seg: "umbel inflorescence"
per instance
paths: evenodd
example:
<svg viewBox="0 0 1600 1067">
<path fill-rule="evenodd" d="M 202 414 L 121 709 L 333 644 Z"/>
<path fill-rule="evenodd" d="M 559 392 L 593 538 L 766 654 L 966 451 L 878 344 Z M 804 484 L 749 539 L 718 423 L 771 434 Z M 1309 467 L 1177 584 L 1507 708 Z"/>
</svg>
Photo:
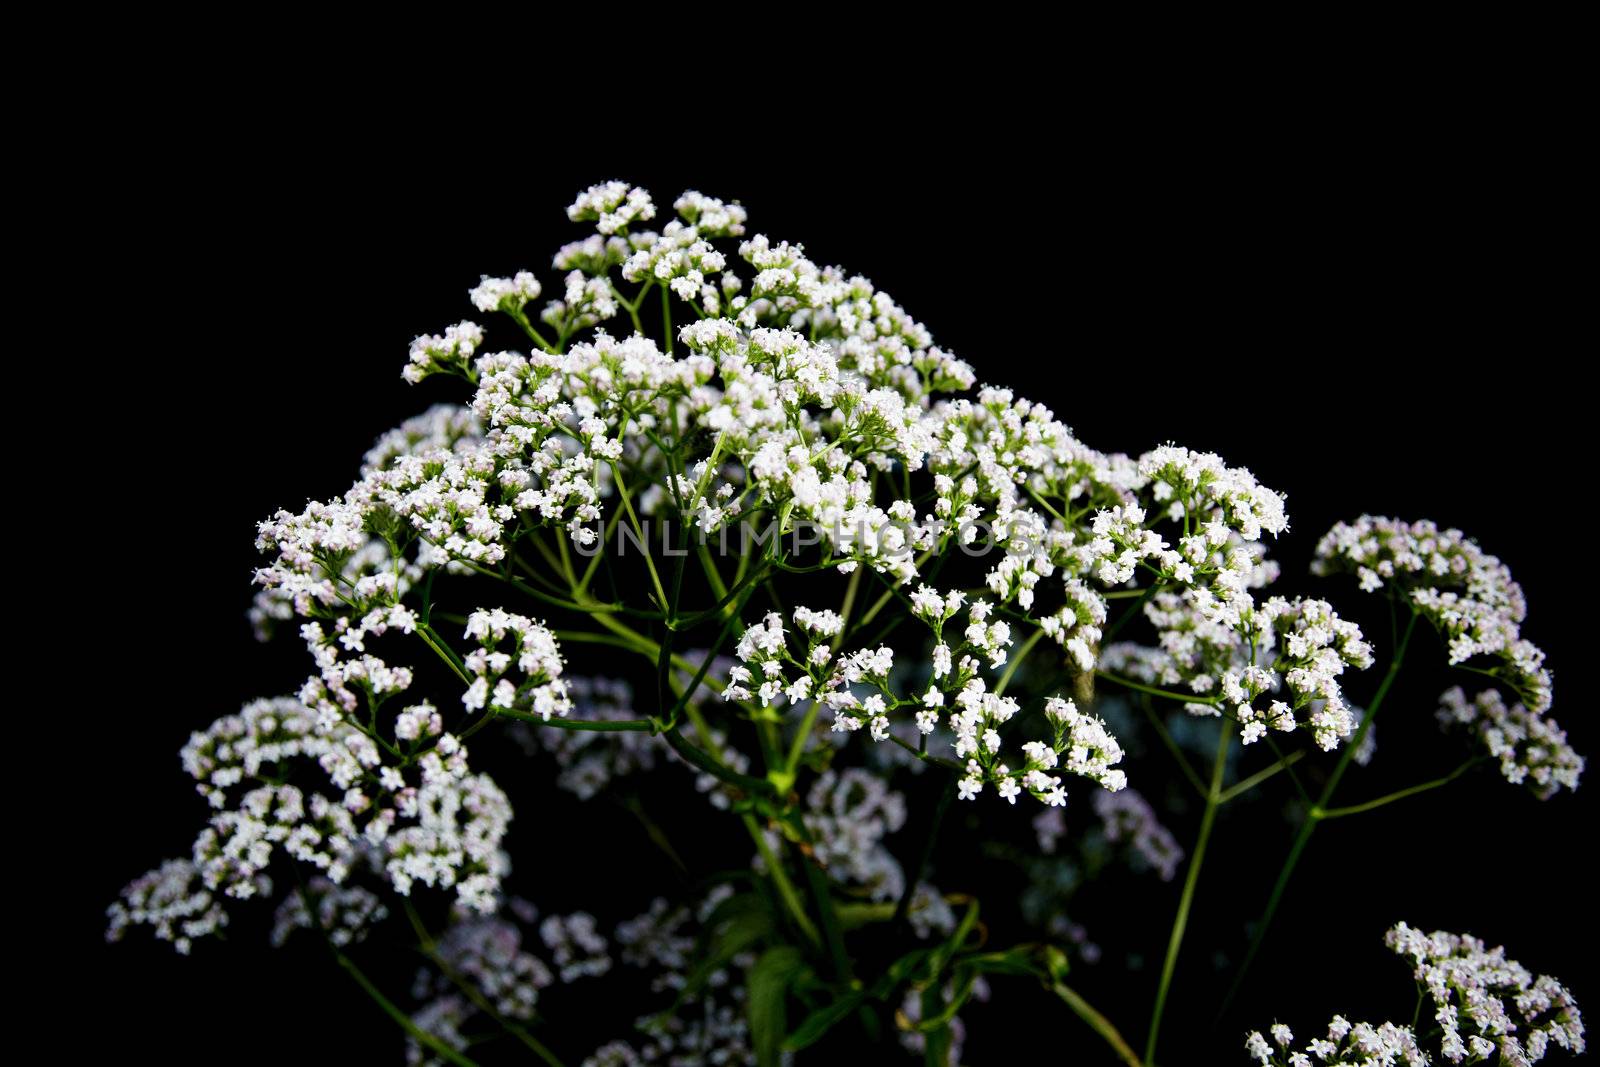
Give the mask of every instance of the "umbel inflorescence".
<svg viewBox="0 0 1600 1067">
<path fill-rule="evenodd" d="M 1030 978 L 1128 1063 L 1141 1057 L 1065 980 L 1068 957 L 1095 958 L 1083 926 L 1066 915 L 1086 877 L 1132 856 L 1133 870 L 1186 879 L 1141 1059 L 1151 1062 L 1200 866 L 1217 812 L 1302 759 L 1321 762 L 1324 796 L 1300 814 L 1302 829 L 1402 799 L 1399 794 L 1340 809 L 1330 801 L 1354 755 L 1371 753 L 1371 728 L 1418 619 L 1439 632 L 1445 665 L 1471 670 L 1478 689 L 1447 689 L 1440 719 L 1542 798 L 1577 785 L 1583 764 L 1549 715 L 1553 690 L 1542 652 L 1521 635 L 1527 605 L 1506 567 L 1458 532 L 1371 516 L 1334 528 L 1318 548 L 1319 573 L 1350 573 L 1409 620 L 1387 678 L 1363 709 L 1345 693 L 1378 658 L 1359 625 L 1326 599 L 1269 592 L 1281 576 L 1268 547 L 1289 525 L 1283 496 L 1219 457 L 1168 444 L 1136 456 L 1092 450 L 1046 407 L 989 385 L 868 279 L 811 261 L 801 246 L 747 233 L 745 208 L 689 191 L 664 211 L 646 191 L 611 182 L 580 194 L 567 216 L 595 231 L 559 249 L 547 269 L 482 280 L 468 295 L 481 317 L 415 339 L 402 373 L 409 382 L 455 378 L 462 403 L 438 405 L 379 438 L 347 493 L 261 522 L 253 622 L 260 637 L 294 628 L 313 666 L 296 694 L 256 701 L 193 735 L 182 761 L 211 810 L 187 854 L 132 882 L 110 912 L 112 937 L 144 925 L 182 952 L 227 925 L 237 900 L 278 895 L 277 942 L 310 929 L 372 990 L 354 955 L 378 931 L 415 941 L 428 960 L 409 1011 L 382 1000 L 406 1034 L 412 1060 L 466 1063 L 484 1030 L 549 1063 L 561 1052 L 596 1064 L 772 1062 L 876 1017 L 932 1062 L 952 1061 L 973 1023 L 957 1015 L 995 981 Z M 676 778 L 719 810 L 706 817 L 746 843 L 751 873 L 608 926 L 587 913 L 544 916 L 507 886 L 519 851 L 510 795 L 480 768 L 480 752 L 523 757 L 557 788 L 587 799 L 636 779 Z M 1002 836 L 1018 804 L 1035 804 L 1039 851 L 1021 866 L 1052 885 L 1042 939 L 1005 950 L 983 944 L 973 898 L 936 887 L 926 849 L 886 846 L 908 822 L 906 783 L 919 772 L 942 776 L 932 835 L 950 804 L 973 804 Z M 1200 835 L 1188 854 L 1129 780 L 1174 774 L 1155 758 L 1132 768 L 1112 719 L 1142 705 L 1204 805 Z M 655 993 L 608 1042 L 552 1028 L 536 1006 L 571 983 L 603 982 L 634 970 Z M 575 671 L 572 650 L 599 646 L 634 661 L 648 685 Z M 1342 1025 L 1332 1047 L 1415 1049 L 1411 1030 Z M 857 955 L 862 932 L 888 926 L 915 946 L 886 962 Z M 1562 998 L 1559 1027 L 1518 1054 L 1583 1044 L 1577 1008 Z M 1455 987 L 1472 1022 L 1461 1041 L 1503 1036 L 1464 987 Z M 1227 781 L 1234 742 L 1277 758 Z M 1192 766 L 1184 735 L 1216 751 L 1210 781 Z M 1100 827 L 1060 813 L 1080 795 Z M 1536 981 L 1518 996 L 1556 995 Z"/>
</svg>

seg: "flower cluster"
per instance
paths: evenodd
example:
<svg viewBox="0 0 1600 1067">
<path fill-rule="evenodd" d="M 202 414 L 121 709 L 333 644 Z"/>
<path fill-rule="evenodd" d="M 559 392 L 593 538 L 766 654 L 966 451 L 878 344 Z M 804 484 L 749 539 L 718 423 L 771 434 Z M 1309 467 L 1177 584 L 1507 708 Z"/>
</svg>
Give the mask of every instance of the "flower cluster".
<svg viewBox="0 0 1600 1067">
<path fill-rule="evenodd" d="M 888 789 L 881 778 L 858 767 L 838 772 L 830 770 L 819 776 L 807 794 L 807 812 L 802 816 L 818 859 L 829 868 L 830 876 L 839 881 L 864 887 L 872 900 L 898 899 L 904 887 L 904 875 L 898 862 L 883 844 L 883 838 L 901 828 L 907 815 L 903 795 Z"/>
<path fill-rule="evenodd" d="M 446 930 L 427 948 L 432 965 L 418 970 L 411 994 L 425 1004 L 411 1017 L 415 1026 L 457 1051 L 467 1048 L 470 1041 L 464 1031 L 479 1015 L 482 1004 L 502 1019 L 523 1022 L 533 1019 L 542 991 L 554 986 L 604 974 L 612 967 L 606 940 L 596 932 L 594 918 L 582 912 L 569 916 L 549 916 L 539 924 L 539 939 L 552 962 L 548 962 L 529 947 L 523 926 L 534 924 L 538 912 L 528 901 L 512 899 L 504 913 L 484 916 L 456 909 Z M 409 1063 L 436 1063 L 414 1039 L 409 1047 Z M 462 998 L 462 985 L 469 986 L 476 996 Z"/>
<path fill-rule="evenodd" d="M 118 901 L 109 906 L 107 940 L 120 940 L 131 926 L 148 925 L 157 939 L 171 943 L 179 954 L 189 955 L 194 939 L 216 934 L 229 924 L 228 914 L 214 893 L 202 884 L 195 864 L 189 860 L 173 859 L 137 878 L 124 888 Z M 258 893 L 270 892 L 271 882 L 263 876 L 258 876 L 253 887 Z"/>
<path fill-rule="evenodd" d="M 308 879 L 303 891 L 287 893 L 277 910 L 271 935 L 272 945 L 281 947 L 296 929 L 317 930 L 334 946 L 341 948 L 364 940 L 372 926 L 387 917 L 388 909 L 372 891 L 357 885 L 339 885 L 322 875 Z"/>
<path fill-rule="evenodd" d="M 1104 668 L 1151 684 L 1185 688 L 1197 698 L 1186 706 L 1191 713 L 1215 716 L 1226 707 L 1240 725 L 1242 743 L 1249 744 L 1263 737 L 1269 728 L 1284 731 L 1307 728 L 1320 748 L 1331 749 L 1353 732 L 1355 720 L 1344 699 L 1338 679 L 1348 666 L 1362 671 L 1372 665 L 1372 651 L 1357 625 L 1340 618 L 1328 602 L 1316 599 L 1275 597 L 1222 618 L 1202 610 L 1203 599 L 1195 590 L 1155 593 L 1144 611 L 1157 633 L 1156 647 L 1120 643 L 1106 648 L 1101 658 Z M 1282 692 L 1260 708 L 1259 699 Z"/>
<path fill-rule="evenodd" d="M 1387 947 L 1415 964 L 1414 978 L 1435 1004 L 1434 1018 L 1441 1030 L 1441 1053 L 1453 1063 L 1487 1058 L 1497 1050 L 1506 1064 L 1537 1063 L 1553 1045 L 1576 1055 L 1586 1049 L 1582 1015 L 1568 990 L 1554 978 L 1534 975 L 1516 961 L 1507 958 L 1503 948 L 1488 949 L 1483 942 L 1470 936 L 1441 932 L 1426 934 L 1401 922 L 1386 933 Z"/>
<path fill-rule="evenodd" d="M 1454 687 L 1442 694 L 1438 719 L 1446 729 L 1463 729 L 1475 736 L 1493 758 L 1498 759 L 1502 775 L 1512 784 L 1525 785 L 1541 799 L 1548 799 L 1560 789 L 1576 790 L 1586 762 L 1569 746 L 1564 731 L 1549 717 L 1530 712 L 1521 704 L 1506 705 L 1503 695 L 1497 689 L 1488 689 L 1469 700 L 1462 687 Z"/>
<path fill-rule="evenodd" d="M 1133 789 L 1118 792 L 1102 792 L 1095 795 L 1093 804 L 1105 837 L 1111 843 L 1127 843 L 1140 863 L 1155 871 L 1163 881 L 1171 881 L 1184 857 L 1184 851 L 1143 796 Z"/>
<path fill-rule="evenodd" d="M 1509 568 L 1456 529 L 1442 530 L 1430 521 L 1409 522 L 1365 515 L 1353 523 L 1337 523 L 1319 542 L 1313 569 L 1318 574 L 1353 572 L 1366 592 L 1392 586 L 1438 629 L 1449 646 L 1449 662 L 1454 666 L 1483 656 L 1499 661 L 1489 672 L 1515 691 L 1534 714 L 1542 714 L 1550 708 L 1553 684 L 1541 649 L 1520 635 L 1527 610 L 1523 589 L 1512 578 Z"/>
<path fill-rule="evenodd" d="M 700 940 L 730 905 L 731 889 L 724 885 L 707 896 L 696 908 L 674 907 L 657 898 L 646 913 L 618 925 L 614 934 L 623 964 L 648 973 L 653 992 L 672 992 L 686 1011 L 639 1017 L 634 1041 L 608 1041 L 582 1062 L 593 1067 L 611 1067 L 659 1062 L 737 1064 L 755 1064 L 745 1006 L 746 975 L 756 962 L 755 953 L 742 951 L 712 967 L 696 968 Z"/>
<path fill-rule="evenodd" d="M 1313 1062 L 1334 1067 L 1426 1067 L 1431 1061 L 1420 1045 L 1412 1028 L 1387 1022 L 1376 1025 L 1363 1022 L 1353 1023 L 1341 1016 L 1335 1015 L 1329 1025 L 1325 1037 L 1312 1039 L 1298 1051 L 1293 1048 L 1294 1040 L 1291 1028 L 1278 1023 L 1270 1029 L 1271 1043 L 1259 1031 L 1247 1034 L 1246 1051 L 1250 1058 L 1263 1066 L 1271 1064 L 1277 1067 L 1312 1067 Z"/>
<path fill-rule="evenodd" d="M 151 924 L 159 938 L 175 941 L 183 952 L 193 937 L 224 925 L 216 895 L 250 898 L 266 890 L 265 871 L 278 853 L 311 867 L 340 888 L 360 861 L 372 855 L 398 893 L 407 894 L 415 883 L 455 889 L 459 901 L 483 911 L 492 910 L 507 860 L 499 847 L 512 814 L 506 797 L 489 778 L 469 772 L 466 750 L 455 736 L 440 732 L 439 718 L 430 705 L 409 706 L 394 717 L 394 744 L 342 717 L 330 701 L 318 712 L 297 699 L 256 700 L 193 735 L 183 751 L 183 764 L 215 812 L 195 840 L 190 861 L 173 861 L 130 886 L 112 913 L 112 937 L 134 922 Z M 287 782 L 296 770 L 320 772 L 326 792 Z M 181 939 L 172 920 L 185 916 Z"/>
<path fill-rule="evenodd" d="M 1311 1067 L 1312 1063 L 1420 1067 L 1433 1061 L 1422 1041 L 1437 1042 L 1439 1054 L 1452 1064 L 1484 1062 L 1498 1056 L 1495 1062 L 1524 1067 L 1540 1061 L 1554 1047 L 1576 1055 L 1586 1050 L 1582 1016 L 1570 992 L 1554 978 L 1534 975 L 1499 948 L 1490 949 L 1472 936 L 1440 932 L 1425 934 L 1401 922 L 1386 932 L 1385 943 L 1392 951 L 1411 960 L 1420 995 L 1433 1003 L 1435 1028 L 1422 1037 L 1409 1025 L 1354 1023 L 1335 1015 L 1325 1038 L 1314 1039 L 1297 1052 L 1290 1028 L 1279 1023 L 1271 1028 L 1271 1043 L 1257 1031 L 1246 1036 L 1246 1052 L 1256 1063 L 1281 1067 Z"/>
<path fill-rule="evenodd" d="M 525 617 L 498 609 L 474 611 L 467 619 L 465 636 L 480 646 L 465 658 L 465 669 L 474 678 L 461 700 L 470 711 L 488 707 L 497 711 L 523 710 L 547 720 L 553 715 L 565 715 L 573 706 L 562 676 L 564 665 L 556 639 L 548 628 Z M 505 674 L 514 666 L 522 677 L 515 682 Z"/>
<path fill-rule="evenodd" d="M 593 228 L 540 268 L 481 280 L 467 295 L 481 318 L 415 338 L 400 374 L 410 383 L 447 375 L 463 394 L 380 436 L 345 491 L 260 522 L 252 624 L 263 640 L 294 623 L 314 665 L 294 697 L 255 701 L 190 737 L 182 762 L 210 810 L 188 853 L 133 881 L 108 911 L 112 938 L 139 924 L 182 951 L 228 925 L 227 901 L 269 893 L 275 868 L 297 866 L 273 939 L 314 927 L 338 948 L 353 946 L 417 885 L 454 891 L 450 926 L 435 940 L 407 904 L 429 966 L 418 976 L 408 1055 L 415 1064 L 475 1047 L 484 1015 L 526 1040 L 543 989 L 624 968 L 668 1002 L 585 1064 L 752 1063 L 782 1040 L 786 1005 L 801 1001 L 819 1027 L 851 969 L 836 940 L 862 923 L 903 922 L 941 943 L 907 955 L 876 983 L 863 974 L 837 1022 L 882 1005 L 916 1047 L 960 1046 L 960 1006 L 986 990 L 980 971 L 1032 969 L 1042 949 L 972 952 L 976 903 L 959 925 L 948 897 L 904 869 L 885 841 L 911 819 L 892 777 L 906 768 L 950 776 L 945 797 L 1036 798 L 1039 852 L 988 842 L 1030 875 L 1022 910 L 1087 961 L 1101 952 L 1064 908 L 1078 886 L 1121 857 L 1170 881 L 1185 855 L 1145 798 L 1127 789 L 1122 736 L 1141 749 L 1100 688 L 1117 684 L 1190 713 L 1156 717 L 1179 761 L 1197 733 L 1220 743 L 1204 819 L 1302 754 L 1221 790 L 1232 745 L 1301 729 L 1325 752 L 1352 737 L 1362 712 L 1345 699 L 1346 672 L 1372 666 L 1372 647 L 1327 601 L 1264 593 L 1280 575 L 1267 544 L 1289 528 L 1284 496 L 1218 455 L 1166 444 L 1135 456 L 1090 449 L 1049 408 L 988 385 L 870 280 L 810 259 L 801 245 L 750 232 L 744 207 L 690 190 L 666 206 L 625 181 L 583 190 L 566 215 Z M 588 912 L 545 917 L 503 894 L 510 799 L 467 759 L 507 720 L 524 748 L 552 753 L 555 785 L 583 799 L 673 753 L 715 807 L 739 813 L 760 856 L 691 908 L 660 901 L 607 937 Z M 1354 573 L 1365 591 L 1384 589 L 1442 633 L 1452 664 L 1487 674 L 1518 695 L 1445 693 L 1440 719 L 1473 734 L 1511 779 L 1543 797 L 1575 787 L 1584 766 L 1548 713 L 1552 690 L 1542 651 L 1522 637 L 1524 597 L 1506 567 L 1454 530 L 1365 517 L 1322 538 L 1316 570 Z M 1534 1062 L 1552 1044 L 1582 1050 L 1582 1021 L 1566 990 L 1468 939 L 1400 927 L 1389 934 L 1433 999 L 1446 1057 Z M 1414 1028 L 1335 1021 L 1298 1050 L 1287 1026 L 1248 1037 L 1247 1052 L 1260 1063 L 1427 1063 Z M 641 715 L 619 667 L 606 678 L 572 678 L 556 633 L 648 666 L 659 698 Z M 1066 775 L 1092 779 L 1098 828 L 1068 837 Z M 1170 978 L 1193 892 L 1185 892 L 1164 972 Z M 830 979 L 794 933 L 831 950 Z M 664 577 L 647 528 L 660 528 L 672 570 Z M 796 605 L 782 577 L 816 575 Z M 764 878 L 772 891 L 735 891 L 733 883 Z M 639 804 L 652 839 L 679 858 Z M 796 862 L 813 894 L 792 892 Z M 1351 815 L 1418 790 L 1339 810 Z M 737 529 L 738 564 L 721 557 Z M 447 693 L 412 692 L 439 679 Z"/>
</svg>

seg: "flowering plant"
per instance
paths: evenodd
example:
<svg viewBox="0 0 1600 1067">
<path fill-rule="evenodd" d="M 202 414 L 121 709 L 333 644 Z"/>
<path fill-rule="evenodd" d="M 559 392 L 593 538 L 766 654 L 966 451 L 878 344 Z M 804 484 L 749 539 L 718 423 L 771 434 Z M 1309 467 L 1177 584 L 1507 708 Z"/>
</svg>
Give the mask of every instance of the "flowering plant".
<svg viewBox="0 0 1600 1067">
<path fill-rule="evenodd" d="M 1395 625 L 1375 684 L 1359 681 L 1381 659 L 1373 641 L 1326 599 L 1268 593 L 1281 575 L 1267 548 L 1289 526 L 1284 497 L 1218 456 L 1167 444 L 1137 457 L 1091 450 L 1045 407 L 990 386 L 867 279 L 813 263 L 800 246 L 747 234 L 744 208 L 689 191 L 664 223 L 644 190 L 613 182 L 586 190 L 567 211 L 595 232 L 558 250 L 550 276 L 485 277 L 469 296 L 487 322 L 462 321 L 412 343 L 405 379 L 456 378 L 462 403 L 437 405 L 380 438 L 345 495 L 263 521 L 253 620 L 261 638 L 295 628 L 315 667 L 297 694 L 255 701 L 191 737 L 182 762 L 211 809 L 189 852 L 132 882 L 109 911 L 112 938 L 142 925 L 183 952 L 227 926 L 239 900 L 276 896 L 275 942 L 308 930 L 403 1029 L 411 1062 L 476 1063 L 486 1037 L 550 1063 L 776 1062 L 852 1033 L 892 1032 L 930 1063 L 958 1062 L 972 1012 L 996 984 L 1031 983 L 1088 1028 L 1071 1032 L 1126 1063 L 1151 1063 L 1217 815 L 1238 798 L 1287 782 L 1299 797 L 1296 837 L 1235 981 L 1242 981 L 1316 827 L 1446 785 L 1487 761 L 1542 800 L 1576 787 L 1584 765 L 1553 720 L 1545 656 L 1520 634 L 1527 606 L 1507 567 L 1456 530 L 1369 516 L 1336 526 L 1318 545 L 1316 570 L 1385 600 Z M 510 887 L 526 871 L 511 810 L 517 782 L 483 771 L 485 749 L 587 802 L 636 775 L 678 780 L 705 795 L 705 832 L 738 836 L 744 863 L 628 916 L 545 914 Z M 1551 1044 L 1581 1052 L 1583 1025 L 1569 994 L 1466 938 L 1422 937 L 1402 925 L 1390 934 L 1438 1005 L 1439 1032 L 1342 1022 L 1301 1053 L 1284 1027 L 1245 1046 L 1260 1061 L 1401 1062 L 1538 1059 Z M 1067 912 L 1081 877 L 1122 862 L 1165 881 L 1184 877 L 1147 1020 L 1140 1050 L 1067 979 L 1099 950 Z M 1470 673 L 1478 686 L 1445 691 L 1438 716 L 1468 754 L 1449 774 L 1371 800 L 1334 804 L 1349 767 L 1372 757 L 1374 725 L 1419 629 L 1439 636 L 1439 665 Z M 994 946 L 958 870 L 932 870 L 932 846 L 954 805 L 971 805 L 982 828 L 1008 825 L 1028 805 L 1037 849 L 1013 858 L 1034 882 L 1023 904 L 1038 938 Z M 570 984 L 617 983 L 637 998 L 616 1034 L 568 1033 L 548 1008 Z M 426 961 L 403 1008 L 388 981 L 359 967 L 360 943 L 385 934 L 412 940 Z M 1163 823 L 1150 778 L 1192 786 L 1201 818 L 1187 848 Z M 939 776 L 938 802 L 913 815 L 902 784 L 919 774 Z M 1061 815 L 1071 796 L 1088 800 L 1100 828 L 1076 832 Z M 1146 729 L 1173 765 L 1128 757 Z M 639 809 L 653 842 L 681 864 L 671 840 Z M 914 823 L 923 841 L 902 850 L 887 841 Z M 612 655 L 600 672 L 576 670 L 580 655 Z M 492 330 L 511 332 L 525 352 L 490 342 Z M 1247 774 L 1240 753 L 1265 751 Z"/>
</svg>

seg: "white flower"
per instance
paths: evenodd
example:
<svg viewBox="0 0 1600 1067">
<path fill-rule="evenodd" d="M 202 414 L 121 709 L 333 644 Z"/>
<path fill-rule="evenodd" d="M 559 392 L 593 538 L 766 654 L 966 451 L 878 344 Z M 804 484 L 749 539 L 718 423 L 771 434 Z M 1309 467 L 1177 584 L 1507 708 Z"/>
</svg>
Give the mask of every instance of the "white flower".
<svg viewBox="0 0 1600 1067">
<path fill-rule="evenodd" d="M 471 291 L 470 297 L 475 307 L 484 312 L 490 312 L 498 310 L 518 311 L 528 302 L 537 298 L 542 292 L 542 286 L 531 273 L 524 271 L 509 279 L 483 276 L 480 284 Z"/>
<path fill-rule="evenodd" d="M 1543 651 L 1520 636 L 1527 609 L 1524 593 L 1500 559 L 1488 554 L 1458 530 L 1442 530 L 1430 521 L 1409 522 L 1365 515 L 1353 523 L 1338 523 L 1318 544 L 1313 570 L 1320 574 L 1351 572 L 1356 574 L 1364 591 L 1392 586 L 1440 630 L 1449 646 L 1452 665 L 1483 656 L 1498 661 L 1493 673 L 1517 692 L 1530 711 L 1540 716 L 1550 709 L 1553 685 Z"/>
<path fill-rule="evenodd" d="M 1442 694 L 1438 719 L 1445 729 L 1466 728 L 1499 762 L 1502 775 L 1511 783 L 1526 785 L 1541 799 L 1549 799 L 1561 788 L 1575 790 L 1587 762 L 1571 748 L 1564 733 L 1553 720 L 1530 712 L 1519 704 L 1508 707 L 1498 690 L 1486 689 L 1469 702 L 1462 687 L 1455 687 Z"/>
</svg>

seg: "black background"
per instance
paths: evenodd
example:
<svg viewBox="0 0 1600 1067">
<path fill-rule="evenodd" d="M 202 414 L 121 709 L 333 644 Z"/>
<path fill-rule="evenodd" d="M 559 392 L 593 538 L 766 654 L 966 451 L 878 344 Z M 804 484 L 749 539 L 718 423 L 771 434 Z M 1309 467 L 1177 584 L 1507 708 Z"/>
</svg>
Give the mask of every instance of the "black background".
<svg viewBox="0 0 1600 1067">
<path fill-rule="evenodd" d="M 1279 544 L 1287 588 L 1327 589 L 1303 578 L 1311 546 L 1332 521 L 1370 511 L 1458 524 L 1510 563 L 1532 606 L 1525 633 L 1548 649 L 1556 674 L 1555 714 L 1581 752 L 1596 742 L 1586 690 L 1590 632 L 1576 612 L 1590 594 L 1586 513 L 1592 466 L 1569 419 L 1587 419 L 1592 294 L 1578 269 L 1591 247 L 1577 154 L 1560 125 L 1513 115 L 1445 130 L 1419 117 L 1379 127 L 1303 117 L 1242 130 L 1152 131 L 1105 151 L 1068 133 L 910 145 L 890 136 L 847 153 L 802 139 L 768 144 L 753 130 L 735 165 L 686 139 L 659 154 L 477 148 L 478 138 L 384 142 L 259 114 L 224 131 L 181 123 L 127 134 L 81 174 L 94 242 L 80 268 L 118 283 L 86 309 L 74 343 L 107 350 L 80 424 L 91 454 L 61 475 L 85 492 L 70 520 L 92 532 L 74 582 L 92 624 L 112 631 L 66 680 L 76 752 L 90 761 L 69 786 L 93 813 L 66 831 L 72 874 L 56 961 L 73 974 L 68 1004 L 92 1006 L 92 1023 L 62 1036 L 75 1048 L 157 1051 L 166 1062 L 400 1062 L 399 1035 L 315 950 L 258 950 L 254 924 L 184 960 L 141 937 L 103 947 L 101 911 L 126 880 L 187 846 L 204 813 L 175 758 L 188 733 L 253 696 L 291 691 L 307 669 L 295 643 L 256 647 L 245 622 L 256 520 L 344 490 L 374 435 L 450 392 L 438 382 L 412 389 L 398 377 L 409 339 L 473 314 L 465 293 L 479 276 L 532 268 L 553 288 L 549 254 L 578 233 L 562 212 L 578 188 L 614 176 L 648 186 L 663 206 L 685 187 L 746 203 L 752 231 L 803 242 L 814 259 L 868 275 L 989 380 L 1046 402 L 1092 446 L 1136 452 L 1167 440 L 1218 452 L 1287 494 L 1293 529 Z M 1212 1030 L 1219 981 L 1288 844 L 1288 827 L 1259 813 L 1219 825 L 1169 1010 L 1165 1062 L 1233 1062 L 1242 1030 L 1281 1018 L 1309 1031 L 1335 1012 L 1405 1021 L 1413 1003 L 1403 967 L 1380 946 L 1391 922 L 1474 931 L 1595 1002 L 1588 872 L 1592 785 L 1543 805 L 1487 772 L 1371 817 L 1329 824 L 1314 839 L 1277 932 L 1237 1010 Z M 638 842 L 598 840 L 519 815 L 511 830 L 522 889 L 550 910 L 585 906 L 587 883 L 649 878 L 624 858 Z M 1432 728 L 1437 669 L 1399 687 L 1379 731 L 1378 761 L 1340 794 L 1355 799 L 1445 772 L 1458 757 Z M 1042 1047 L 1097 1061 L 1094 1039 L 1067 1013 L 1000 985 L 993 1007 L 974 1010 L 970 1063 Z M 1073 979 L 1139 1045 L 1154 973 L 1118 978 L 1112 963 Z M 1097 920 L 1166 934 L 1177 883 Z M 615 1030 L 631 1009 L 577 998 L 566 1016 Z M 1129 768 L 1136 780 L 1173 777 L 1160 751 Z M 1375 606 L 1344 585 L 1329 594 L 1376 625 Z M 101 620 L 90 605 L 108 587 L 128 609 Z M 696 808 L 683 825 L 715 831 L 717 815 Z M 60 386 L 76 390 L 82 363 L 63 361 Z M 1193 817 L 1173 825 L 1187 846 Z"/>
</svg>

